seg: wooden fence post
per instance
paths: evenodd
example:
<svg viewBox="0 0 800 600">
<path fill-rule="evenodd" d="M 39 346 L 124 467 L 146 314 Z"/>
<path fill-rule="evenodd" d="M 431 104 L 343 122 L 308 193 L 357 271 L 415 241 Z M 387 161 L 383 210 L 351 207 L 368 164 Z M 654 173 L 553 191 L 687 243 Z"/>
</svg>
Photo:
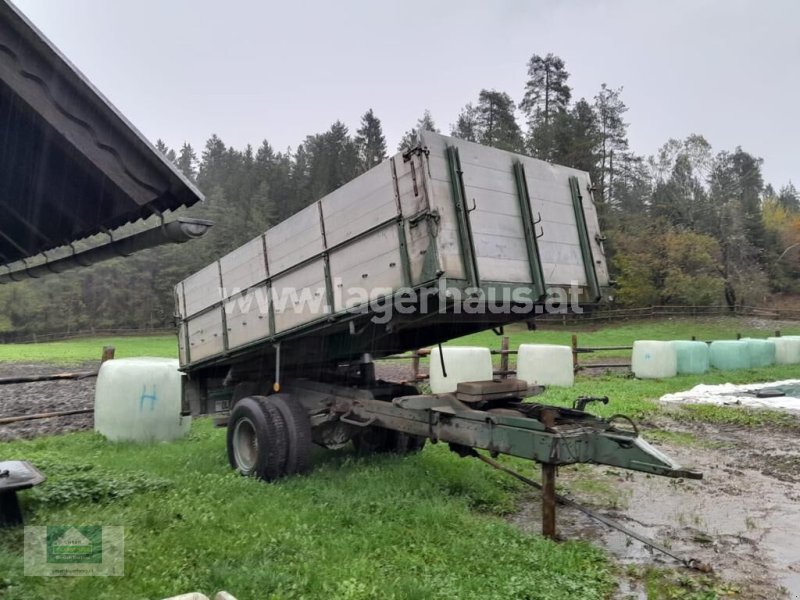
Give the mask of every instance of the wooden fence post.
<svg viewBox="0 0 800 600">
<path fill-rule="evenodd" d="M 573 333 L 571 339 L 572 353 L 573 369 L 574 373 L 578 371 L 578 347 L 577 334 Z"/>
<path fill-rule="evenodd" d="M 420 355 L 419 350 L 414 350 L 412 353 L 412 361 L 413 381 L 416 383 L 419 379 Z"/>
<path fill-rule="evenodd" d="M 509 340 L 508 336 L 503 336 L 501 342 L 501 356 L 500 363 L 501 379 L 505 379 L 508 377 L 509 365 Z"/>
<path fill-rule="evenodd" d="M 104 346 L 102 352 L 101 360 L 101 364 L 108 360 L 114 359 L 115 355 L 115 346 Z"/>
</svg>

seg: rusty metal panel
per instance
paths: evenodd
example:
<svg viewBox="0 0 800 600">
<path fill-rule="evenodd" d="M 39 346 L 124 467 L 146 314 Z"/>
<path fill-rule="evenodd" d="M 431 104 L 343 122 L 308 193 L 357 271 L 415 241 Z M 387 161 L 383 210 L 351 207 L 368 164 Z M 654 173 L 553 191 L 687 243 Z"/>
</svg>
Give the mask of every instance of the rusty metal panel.
<svg viewBox="0 0 800 600">
<path fill-rule="evenodd" d="M 191 360 L 195 361 L 217 355 L 224 351 L 224 335 L 222 307 L 218 307 L 207 312 L 191 318 L 188 322 L 189 349 Z"/>
</svg>

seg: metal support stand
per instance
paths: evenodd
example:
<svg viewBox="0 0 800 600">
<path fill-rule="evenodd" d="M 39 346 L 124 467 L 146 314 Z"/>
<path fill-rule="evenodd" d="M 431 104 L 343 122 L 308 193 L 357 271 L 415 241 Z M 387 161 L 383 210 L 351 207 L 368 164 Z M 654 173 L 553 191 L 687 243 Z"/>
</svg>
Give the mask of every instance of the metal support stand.
<svg viewBox="0 0 800 600">
<path fill-rule="evenodd" d="M 555 490 L 556 472 L 556 466 L 548 463 L 542 463 L 542 533 L 545 538 L 556 540 L 556 494 Z"/>
<path fill-rule="evenodd" d="M 34 467 L 26 461 L 0 461 L 0 528 L 17 526 L 23 524 L 23 517 L 18 499 L 17 492 L 37 485 L 45 480 L 44 476 Z"/>
<path fill-rule="evenodd" d="M 19 501 L 17 497 L 16 491 L 0 492 L 0 528 L 5 527 L 10 527 L 23 524 L 23 519 Z"/>
</svg>

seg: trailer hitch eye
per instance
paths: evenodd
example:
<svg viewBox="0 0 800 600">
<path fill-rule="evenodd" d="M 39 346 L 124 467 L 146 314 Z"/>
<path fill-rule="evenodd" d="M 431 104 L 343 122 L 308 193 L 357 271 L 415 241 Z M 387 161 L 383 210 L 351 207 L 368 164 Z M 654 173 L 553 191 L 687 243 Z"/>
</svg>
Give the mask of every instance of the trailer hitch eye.
<svg viewBox="0 0 800 600">
<path fill-rule="evenodd" d="M 630 425 L 630 430 L 626 429 L 621 430 L 626 432 L 631 433 L 636 437 L 639 437 L 639 432 L 638 427 L 633 420 L 629 417 L 625 415 L 621 414 L 615 414 L 607 419 L 607 423 L 613 427 L 615 422 L 624 421 Z"/>
</svg>

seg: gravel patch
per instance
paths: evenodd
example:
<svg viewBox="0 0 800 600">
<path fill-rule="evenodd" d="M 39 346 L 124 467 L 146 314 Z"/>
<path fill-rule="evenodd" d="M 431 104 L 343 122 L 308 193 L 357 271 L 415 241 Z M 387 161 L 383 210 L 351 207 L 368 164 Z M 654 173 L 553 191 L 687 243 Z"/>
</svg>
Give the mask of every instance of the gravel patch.
<svg viewBox="0 0 800 600">
<path fill-rule="evenodd" d="M 90 408 L 93 408 L 96 379 L 92 377 L 80 380 L 70 380 L 50 381 L 3 385 L 0 394 L 0 417 Z M 4 441 L 83 430 L 93 429 L 93 415 L 88 413 L 0 425 L 0 441 Z M 100 362 L 89 362 L 77 366 L 63 367 L 46 363 L 34 364 L 0 363 L 0 377 L 23 375 L 43 375 L 62 372 L 88 371 L 97 369 Z"/>
</svg>

